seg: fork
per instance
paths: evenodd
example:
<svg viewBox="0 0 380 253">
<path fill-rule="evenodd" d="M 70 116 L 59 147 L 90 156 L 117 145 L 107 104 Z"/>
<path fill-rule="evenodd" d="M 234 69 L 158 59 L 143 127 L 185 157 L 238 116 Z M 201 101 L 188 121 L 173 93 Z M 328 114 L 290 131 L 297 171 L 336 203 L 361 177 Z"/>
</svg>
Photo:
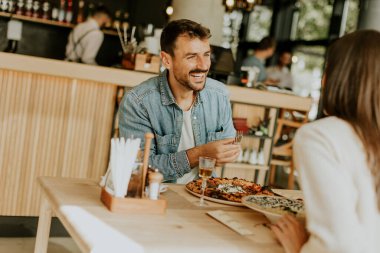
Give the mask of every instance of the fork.
<svg viewBox="0 0 380 253">
<path fill-rule="evenodd" d="M 243 131 L 236 131 L 236 134 L 234 139 L 233 144 L 240 144 L 242 140 L 243 136 Z"/>
</svg>

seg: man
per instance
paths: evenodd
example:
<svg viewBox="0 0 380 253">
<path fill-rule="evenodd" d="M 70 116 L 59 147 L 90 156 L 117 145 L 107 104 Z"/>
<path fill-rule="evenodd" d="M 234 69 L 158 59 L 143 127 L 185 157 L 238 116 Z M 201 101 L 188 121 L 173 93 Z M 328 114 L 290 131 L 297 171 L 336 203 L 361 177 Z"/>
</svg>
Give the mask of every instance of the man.
<svg viewBox="0 0 380 253">
<path fill-rule="evenodd" d="M 160 169 L 164 176 L 165 180 L 177 181 L 177 183 L 186 183 L 197 177 L 198 171 L 197 167 L 200 155 L 215 158 L 218 165 L 235 161 L 240 151 L 240 146 L 232 143 L 236 132 L 232 124 L 231 109 L 226 89 L 222 83 L 207 77 L 211 62 L 210 57 L 209 30 L 199 24 L 189 20 L 177 20 L 169 23 L 164 29 L 161 36 L 161 55 L 162 63 L 167 69 L 159 76 L 149 79 L 127 93 L 122 101 L 119 113 L 120 117 L 119 124 L 120 133 L 122 137 L 134 136 L 143 139 L 145 132 L 154 132 L 155 137 L 152 143 L 149 163 Z"/>
<path fill-rule="evenodd" d="M 250 66 L 250 67 L 254 66 L 258 68 L 260 70 L 256 81 L 258 82 L 262 82 L 268 84 L 273 84 L 273 81 L 268 79 L 267 76 L 265 66 L 265 60 L 269 58 L 273 55 L 274 52 L 276 47 L 276 43 L 274 39 L 270 37 L 264 37 L 258 44 L 253 56 L 249 56 L 243 60 L 242 65 L 243 66 Z"/>
<path fill-rule="evenodd" d="M 293 84 L 293 79 L 289 69 L 289 65 L 291 64 L 292 60 L 292 55 L 290 51 L 285 50 L 280 53 L 277 65 L 267 68 L 266 71 L 268 79 L 278 82 L 279 87 L 287 89 L 292 90 Z"/>
<path fill-rule="evenodd" d="M 79 62 L 89 64 L 97 65 L 95 59 L 97 55 L 104 38 L 102 31 L 100 30 L 105 24 L 109 23 L 111 19 L 111 15 L 108 9 L 104 6 L 98 6 L 94 11 L 92 16 L 87 21 L 76 26 L 70 34 L 68 39 L 68 43 L 66 47 L 66 60 L 74 62 Z"/>
</svg>

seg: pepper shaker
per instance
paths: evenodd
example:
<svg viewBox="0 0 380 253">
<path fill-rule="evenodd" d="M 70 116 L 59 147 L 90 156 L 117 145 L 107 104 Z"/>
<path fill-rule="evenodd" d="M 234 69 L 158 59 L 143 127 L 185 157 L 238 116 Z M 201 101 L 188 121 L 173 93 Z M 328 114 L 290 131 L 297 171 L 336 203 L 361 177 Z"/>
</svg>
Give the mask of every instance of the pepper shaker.
<svg viewBox="0 0 380 253">
<path fill-rule="evenodd" d="M 148 179 L 149 181 L 149 199 L 154 200 L 158 200 L 160 192 L 160 185 L 163 179 L 163 175 L 157 170 L 159 169 L 155 169 L 154 172 L 149 173 Z"/>
</svg>

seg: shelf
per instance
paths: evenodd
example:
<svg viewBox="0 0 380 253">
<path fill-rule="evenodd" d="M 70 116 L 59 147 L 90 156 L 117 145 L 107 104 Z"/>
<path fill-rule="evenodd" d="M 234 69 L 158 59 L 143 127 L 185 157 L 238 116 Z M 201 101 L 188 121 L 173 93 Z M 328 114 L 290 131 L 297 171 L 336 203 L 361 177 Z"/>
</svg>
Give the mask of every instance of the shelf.
<svg viewBox="0 0 380 253">
<path fill-rule="evenodd" d="M 9 18 L 12 17 L 12 19 L 20 20 L 24 21 L 28 21 L 30 22 L 43 24 L 50 25 L 67 28 L 72 28 L 75 26 L 74 24 L 66 23 L 50 20 L 43 19 L 39 18 L 29 17 L 28 16 L 13 14 L 12 16 L 10 13 L 0 12 L 0 16 Z"/>
<path fill-rule="evenodd" d="M 66 28 L 70 28 L 71 29 L 75 27 L 75 24 L 59 22 L 59 21 L 50 20 L 39 18 L 29 17 L 27 16 L 14 14 L 12 15 L 9 13 L 4 12 L 0 12 L 0 17 L 3 17 L 10 18 L 22 21 L 26 21 L 36 23 L 54 26 Z M 112 30 L 102 30 L 103 33 L 107 35 L 116 36 L 118 36 L 117 32 Z"/>
<path fill-rule="evenodd" d="M 225 168 L 234 169 L 251 169 L 258 170 L 256 169 L 263 170 L 268 170 L 269 168 L 269 166 L 265 165 L 254 165 L 246 163 L 228 163 L 224 165 Z"/>
</svg>

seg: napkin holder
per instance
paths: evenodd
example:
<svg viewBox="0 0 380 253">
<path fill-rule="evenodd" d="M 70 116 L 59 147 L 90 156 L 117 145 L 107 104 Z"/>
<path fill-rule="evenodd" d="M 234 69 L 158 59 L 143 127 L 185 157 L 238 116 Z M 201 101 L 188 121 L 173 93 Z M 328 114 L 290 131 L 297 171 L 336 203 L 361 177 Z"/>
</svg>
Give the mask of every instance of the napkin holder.
<svg viewBox="0 0 380 253">
<path fill-rule="evenodd" d="M 143 163 L 140 169 L 138 170 L 142 172 L 131 176 L 131 180 L 129 184 L 127 196 L 134 196 L 132 197 L 124 197 L 126 198 L 112 196 L 111 194 L 106 191 L 104 187 L 102 187 L 101 192 L 101 200 L 103 203 L 111 212 L 127 214 L 164 214 L 167 207 L 167 203 L 166 199 L 161 198 L 157 200 L 153 200 L 146 198 L 144 192 L 147 173 L 149 153 L 150 149 L 151 140 L 153 139 L 154 135 L 148 132 L 145 136 L 145 142 Z"/>
</svg>

